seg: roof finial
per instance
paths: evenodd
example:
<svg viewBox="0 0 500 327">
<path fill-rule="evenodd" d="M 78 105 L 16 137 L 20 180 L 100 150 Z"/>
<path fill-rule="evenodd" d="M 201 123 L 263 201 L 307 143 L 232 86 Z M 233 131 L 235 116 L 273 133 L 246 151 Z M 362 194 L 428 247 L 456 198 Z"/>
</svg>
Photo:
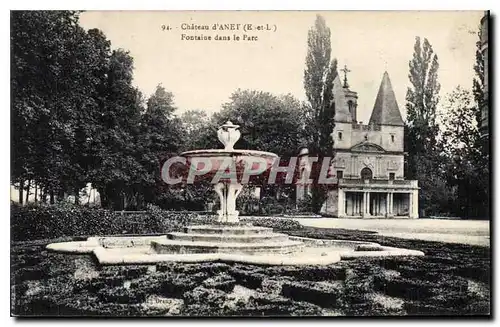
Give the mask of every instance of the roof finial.
<svg viewBox="0 0 500 327">
<path fill-rule="evenodd" d="M 340 70 L 343 72 L 344 72 L 344 83 L 343 87 L 346 88 L 350 87 L 349 86 L 347 80 L 347 73 L 352 71 L 348 69 L 346 65 L 344 65 L 344 68 Z"/>
</svg>

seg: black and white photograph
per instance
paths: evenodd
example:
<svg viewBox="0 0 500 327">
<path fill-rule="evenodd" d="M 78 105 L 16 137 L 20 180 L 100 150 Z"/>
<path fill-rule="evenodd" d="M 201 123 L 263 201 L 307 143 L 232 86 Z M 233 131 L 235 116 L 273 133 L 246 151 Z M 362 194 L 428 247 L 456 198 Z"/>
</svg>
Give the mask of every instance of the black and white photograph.
<svg viewBox="0 0 500 327">
<path fill-rule="evenodd" d="M 493 219 L 490 104 L 492 11 L 484 10 L 345 11 L 323 10 L 226 11 L 10 10 L 10 316 L 15 317 L 140 317 L 144 318 L 203 317 L 328 317 L 332 319 L 370 317 L 492 317 L 491 252 L 490 223 Z"/>
</svg>

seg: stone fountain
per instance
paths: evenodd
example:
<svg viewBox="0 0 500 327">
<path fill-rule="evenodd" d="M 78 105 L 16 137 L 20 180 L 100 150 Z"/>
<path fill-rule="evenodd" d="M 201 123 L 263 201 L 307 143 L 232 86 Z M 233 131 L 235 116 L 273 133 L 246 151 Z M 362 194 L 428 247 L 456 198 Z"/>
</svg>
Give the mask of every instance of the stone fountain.
<svg viewBox="0 0 500 327">
<path fill-rule="evenodd" d="M 269 169 L 275 162 L 279 158 L 276 154 L 268 152 L 251 150 L 235 150 L 234 146 L 241 136 L 238 126 L 229 121 L 218 129 L 217 134 L 219 141 L 224 145 L 224 149 L 193 150 L 182 153 L 181 156 L 185 157 L 189 166 L 195 158 L 201 158 L 211 160 L 213 169 L 221 168 L 224 163 L 229 161 L 235 166 L 251 165 L 255 162 L 266 164 L 265 170 Z M 226 179 L 214 185 L 214 190 L 219 196 L 221 208 L 217 212 L 219 217 L 218 220 L 221 223 L 238 223 L 238 217 L 239 213 L 236 209 L 236 200 L 244 186 L 235 178 L 231 180 Z"/>
<path fill-rule="evenodd" d="M 245 185 L 236 177 L 222 179 L 213 186 L 220 199 L 217 224 L 207 225 L 186 226 L 181 232 L 174 232 L 158 236 L 134 236 L 128 235 L 91 237 L 84 241 L 54 243 L 47 245 L 48 250 L 70 253 L 86 253 L 93 254 L 101 264 L 154 264 L 162 262 L 195 262 L 214 261 L 237 262 L 267 265 L 291 265 L 330 264 L 345 259 L 364 257 L 408 256 L 423 256 L 422 252 L 413 250 L 382 246 L 376 243 L 341 240 L 327 240 L 298 237 L 273 232 L 272 228 L 239 223 L 239 213 L 236 209 L 236 200 Z M 192 150 L 181 154 L 186 160 L 187 165 L 192 167 L 197 160 L 210 160 L 212 171 L 220 170 L 223 165 L 228 162 L 240 167 L 258 162 L 265 165 L 264 170 L 269 169 L 278 159 L 277 154 L 261 151 L 233 149 L 240 136 L 239 127 L 228 121 L 218 129 L 217 135 L 225 149 Z"/>
</svg>

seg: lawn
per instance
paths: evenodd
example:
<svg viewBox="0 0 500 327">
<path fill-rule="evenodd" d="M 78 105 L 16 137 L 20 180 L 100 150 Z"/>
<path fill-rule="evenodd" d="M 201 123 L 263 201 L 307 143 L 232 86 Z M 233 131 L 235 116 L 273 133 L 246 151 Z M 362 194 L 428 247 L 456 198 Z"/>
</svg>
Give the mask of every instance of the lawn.
<svg viewBox="0 0 500 327">
<path fill-rule="evenodd" d="M 421 250 L 426 257 L 348 260 L 327 266 L 284 267 L 218 263 L 188 264 L 175 263 L 152 266 L 128 266 L 98 267 L 90 255 L 68 255 L 49 252 L 43 247 L 54 240 L 13 242 L 11 248 L 11 308 L 13 315 L 48 315 L 149 316 L 294 316 L 319 315 L 323 316 L 490 315 L 490 249 L 486 247 L 383 237 L 370 232 L 304 227 L 305 228 L 280 230 L 292 235 L 318 238 L 374 241 L 386 245 Z"/>
</svg>

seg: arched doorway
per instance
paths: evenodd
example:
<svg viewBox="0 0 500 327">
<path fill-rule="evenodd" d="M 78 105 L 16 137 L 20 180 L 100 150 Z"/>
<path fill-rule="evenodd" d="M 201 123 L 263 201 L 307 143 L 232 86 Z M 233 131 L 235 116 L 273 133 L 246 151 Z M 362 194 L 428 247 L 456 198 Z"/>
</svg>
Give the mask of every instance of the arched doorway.
<svg viewBox="0 0 500 327">
<path fill-rule="evenodd" d="M 370 168 L 366 167 L 361 170 L 361 179 L 365 180 L 368 179 L 372 179 L 373 175 L 372 170 Z"/>
</svg>

